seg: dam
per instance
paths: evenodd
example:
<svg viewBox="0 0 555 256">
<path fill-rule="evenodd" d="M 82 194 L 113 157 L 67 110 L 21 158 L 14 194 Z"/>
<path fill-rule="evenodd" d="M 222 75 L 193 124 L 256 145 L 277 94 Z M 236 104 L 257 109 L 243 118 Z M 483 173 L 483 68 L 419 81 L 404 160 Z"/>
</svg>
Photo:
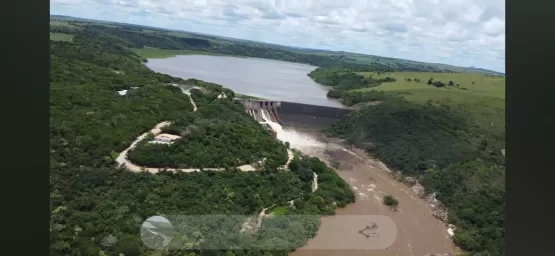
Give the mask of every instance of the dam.
<svg viewBox="0 0 555 256">
<path fill-rule="evenodd" d="M 341 119 L 353 111 L 351 109 L 313 105 L 298 103 L 281 101 L 259 100 L 234 99 L 239 102 L 244 106 L 246 112 L 258 121 L 263 122 L 262 112 L 274 122 L 278 123 L 284 127 L 292 127 L 310 129 L 320 129 L 325 128 Z"/>
</svg>

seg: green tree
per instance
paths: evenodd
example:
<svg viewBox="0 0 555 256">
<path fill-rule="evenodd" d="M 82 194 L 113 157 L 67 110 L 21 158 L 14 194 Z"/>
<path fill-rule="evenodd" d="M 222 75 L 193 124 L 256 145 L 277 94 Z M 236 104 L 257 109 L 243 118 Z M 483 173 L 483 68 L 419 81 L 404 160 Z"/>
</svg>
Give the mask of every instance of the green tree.
<svg viewBox="0 0 555 256">
<path fill-rule="evenodd" d="M 398 200 L 391 195 L 386 195 L 385 197 L 384 195 L 383 202 L 384 204 L 391 207 L 397 207 L 399 203 Z"/>
</svg>

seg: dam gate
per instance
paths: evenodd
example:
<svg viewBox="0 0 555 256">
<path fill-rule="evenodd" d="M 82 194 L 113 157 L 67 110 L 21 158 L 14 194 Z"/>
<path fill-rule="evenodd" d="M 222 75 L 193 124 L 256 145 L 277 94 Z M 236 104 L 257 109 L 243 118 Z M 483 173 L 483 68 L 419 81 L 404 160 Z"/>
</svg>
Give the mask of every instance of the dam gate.
<svg viewBox="0 0 555 256">
<path fill-rule="evenodd" d="M 314 129 L 320 129 L 325 128 L 338 121 L 352 112 L 352 109 L 331 107 L 281 101 L 234 99 L 243 105 L 247 113 L 260 122 L 264 122 L 263 116 L 264 116 L 274 122 L 278 123 L 284 127 L 292 127 Z"/>
</svg>

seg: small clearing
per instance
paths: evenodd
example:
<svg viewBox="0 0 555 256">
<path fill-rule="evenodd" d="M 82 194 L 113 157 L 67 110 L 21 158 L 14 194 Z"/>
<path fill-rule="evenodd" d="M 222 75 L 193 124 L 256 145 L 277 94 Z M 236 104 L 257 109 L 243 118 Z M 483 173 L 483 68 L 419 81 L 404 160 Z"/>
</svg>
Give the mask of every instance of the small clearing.
<svg viewBox="0 0 555 256">
<path fill-rule="evenodd" d="M 61 33 L 54 33 L 50 32 L 50 40 L 54 41 L 58 41 L 73 42 L 73 39 L 74 35 Z"/>
</svg>

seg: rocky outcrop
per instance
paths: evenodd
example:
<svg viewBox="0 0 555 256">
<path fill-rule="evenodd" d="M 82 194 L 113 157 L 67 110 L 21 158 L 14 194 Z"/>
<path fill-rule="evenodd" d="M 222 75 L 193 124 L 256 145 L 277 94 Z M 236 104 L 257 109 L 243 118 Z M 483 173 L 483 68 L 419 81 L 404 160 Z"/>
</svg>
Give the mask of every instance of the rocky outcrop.
<svg viewBox="0 0 555 256">
<path fill-rule="evenodd" d="M 454 233 L 456 229 L 456 226 L 452 224 L 448 224 L 448 228 L 447 231 L 450 236 L 454 236 Z"/>
<path fill-rule="evenodd" d="M 437 193 L 436 192 L 432 192 L 434 193 L 430 193 L 426 198 L 426 201 L 431 204 L 435 204 L 434 205 L 438 204 L 438 200 L 436 198 Z"/>
<path fill-rule="evenodd" d="M 422 185 L 417 182 L 416 183 L 416 184 L 411 187 L 411 188 L 416 195 L 421 198 L 425 199 L 426 202 L 433 208 L 432 211 L 432 215 L 437 218 L 446 223 L 448 219 L 448 212 L 447 210 L 436 197 L 437 193 L 435 192 L 426 195 L 425 189 Z"/>
<path fill-rule="evenodd" d="M 420 197 L 424 197 L 425 195 L 425 188 L 421 185 L 418 183 L 417 183 L 410 188 L 416 193 L 414 194 L 416 194 Z"/>
<path fill-rule="evenodd" d="M 448 219 L 448 213 L 447 209 L 440 204 L 436 206 L 435 206 L 433 210 L 432 211 L 432 215 L 438 219 L 445 223 L 447 223 Z"/>
<path fill-rule="evenodd" d="M 419 181 L 416 178 L 408 176 L 406 176 L 405 178 L 404 176 L 403 182 L 408 184 L 410 185 L 414 185 Z"/>
</svg>

